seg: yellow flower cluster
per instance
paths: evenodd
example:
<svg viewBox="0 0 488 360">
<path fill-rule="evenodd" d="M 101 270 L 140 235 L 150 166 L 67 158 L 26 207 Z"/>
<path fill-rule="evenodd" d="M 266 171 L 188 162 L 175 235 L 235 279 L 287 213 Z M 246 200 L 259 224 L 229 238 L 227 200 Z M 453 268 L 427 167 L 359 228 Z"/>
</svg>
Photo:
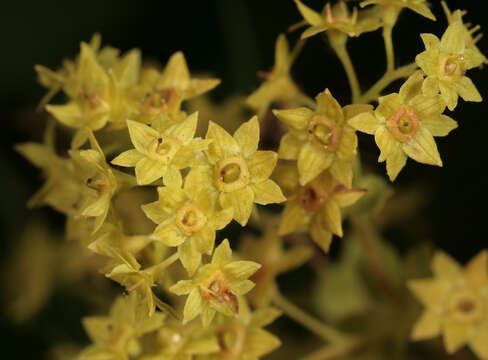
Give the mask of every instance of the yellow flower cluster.
<svg viewBox="0 0 488 360">
<path fill-rule="evenodd" d="M 443 166 L 434 137 L 447 135 L 459 125 L 444 111 L 456 109 L 459 96 L 466 101 L 481 101 L 481 95 L 465 72 L 488 62 L 476 45 L 479 37 L 472 37 L 478 29 L 464 25 L 461 11 L 452 12 L 443 4 L 449 24 L 441 40 L 432 34 L 421 34 L 426 50 L 416 56 L 414 63 L 396 69 L 391 34 L 400 12 L 406 7 L 429 19 L 436 20 L 424 0 L 366 0 L 351 11 L 344 0 L 326 4 L 320 13 L 295 0 L 296 7 L 308 26 L 291 52 L 285 35 L 279 35 L 275 47 L 275 64 L 259 88 L 244 100 L 232 98 L 219 108 L 207 99 L 193 99 L 218 86 L 220 79 L 191 77 L 183 53 L 174 53 L 163 68 L 143 65 L 138 49 L 121 56 L 115 48 L 102 47 L 98 34 L 88 43 L 82 43 L 79 55 L 55 71 L 36 65 L 39 81 L 49 91 L 40 103 L 51 117 L 42 143 L 23 143 L 15 148 L 41 170 L 46 182 L 29 202 L 30 206 L 49 205 L 67 217 L 67 238 L 104 258 L 103 275 L 121 285 L 125 295 L 116 299 L 107 316 L 86 317 L 82 322 L 92 343 L 80 353 L 79 360 L 117 359 L 168 360 L 258 359 L 280 346 L 280 340 L 262 328 L 282 314 L 273 304 L 333 346 L 315 356 L 347 355 L 363 343 L 323 324 L 287 301 L 280 292 L 276 277 L 308 262 L 318 269 L 324 261 L 314 259 L 329 251 L 333 236 L 344 237 L 343 219 L 349 219 L 354 232 L 346 251 L 357 251 L 356 237 L 365 238 L 365 260 L 381 290 L 397 300 L 403 296 L 393 279 L 395 257 L 379 239 L 372 215 L 380 210 L 392 193 L 386 182 L 374 175 L 362 175 L 359 156 L 357 131 L 373 135 L 391 182 L 396 179 L 409 157 L 420 163 Z M 428 339 L 444 333 L 445 346 L 451 354 L 467 343 L 480 358 L 488 358 L 488 254 L 482 251 L 464 270 L 444 253 L 438 253 L 433 260 L 434 279 L 409 281 L 408 286 L 427 308 L 412 331 L 412 339 Z M 312 100 L 294 82 L 289 72 L 306 39 L 323 31 L 344 67 L 351 89 L 351 104 L 342 107 L 327 87 Z M 346 46 L 346 39 L 383 28 L 387 64 L 385 76 L 363 94 Z M 249 223 L 263 232 L 260 237 L 244 233 L 237 252 L 230 249 L 237 239 L 223 240 L 218 234 L 234 220 L 243 227 Z M 283 133 L 277 151 L 259 149 L 264 119 L 275 122 Z M 73 130 L 69 149 L 62 153 L 57 150 L 56 126 L 64 126 Z M 359 255 L 342 256 L 356 266 L 353 270 L 340 266 L 351 283 L 359 281 Z M 407 78 L 397 93 L 380 96 L 387 86 L 399 78 Z M 284 204 L 282 213 L 261 211 L 257 205 Z M 206 134 L 199 125 L 199 108 L 216 117 L 205 120 Z M 257 113 L 245 122 L 243 104 Z M 50 104 L 59 91 L 64 94 L 64 102 Z"/>
</svg>

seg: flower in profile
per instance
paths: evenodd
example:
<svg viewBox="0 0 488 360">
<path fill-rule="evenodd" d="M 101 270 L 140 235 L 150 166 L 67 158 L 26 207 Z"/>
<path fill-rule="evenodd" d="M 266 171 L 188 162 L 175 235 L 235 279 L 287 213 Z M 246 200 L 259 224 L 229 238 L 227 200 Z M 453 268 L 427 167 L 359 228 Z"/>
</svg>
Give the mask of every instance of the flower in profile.
<svg viewBox="0 0 488 360">
<path fill-rule="evenodd" d="M 325 31 L 342 33 L 351 37 L 357 37 L 363 33 L 373 31 L 379 28 L 381 24 L 376 17 L 365 16 L 355 8 L 351 14 L 344 0 L 341 0 L 332 7 L 328 1 L 325 5 L 321 14 L 311 9 L 305 5 L 299 0 L 294 0 L 297 6 L 304 19 L 311 27 L 305 30 L 301 36 L 304 39 Z"/>
<path fill-rule="evenodd" d="M 375 111 L 360 114 L 349 120 L 349 124 L 361 132 L 374 135 L 376 143 L 381 152 L 378 161 L 382 162 L 386 160 L 387 173 L 392 182 L 404 166 L 408 156 L 417 162 L 433 165 L 442 166 L 442 162 L 433 136 L 446 136 L 449 132 L 457 127 L 457 123 L 449 117 L 443 114 L 446 105 L 441 95 L 437 94 L 426 95 L 420 91 L 424 82 L 423 74 L 419 71 L 411 76 L 401 87 L 399 93 L 395 93 L 379 98 L 379 104 Z"/>
<path fill-rule="evenodd" d="M 150 122 L 156 116 L 162 114 L 168 115 L 175 121 L 179 120 L 182 116 L 180 109 L 182 101 L 198 96 L 214 88 L 220 84 L 220 80 L 212 78 L 192 78 L 185 58 L 183 52 L 176 52 L 171 56 L 162 72 L 160 72 L 153 68 L 147 68 L 142 71 L 140 84 L 136 92 L 138 93 L 141 100 L 141 121 L 146 122 Z"/>
<path fill-rule="evenodd" d="M 426 33 L 420 35 L 427 50 L 417 55 L 415 60 L 418 66 L 423 70 L 427 77 L 423 86 L 423 91 L 427 94 L 437 94 L 439 90 L 450 111 L 454 110 L 457 105 L 459 95 L 466 101 L 481 102 L 482 98 L 471 79 L 465 76 L 467 70 L 480 66 L 486 60 L 482 54 L 476 49 L 468 45 L 465 27 L 460 18 L 451 23 L 448 27 L 440 40 L 435 35 Z"/>
<path fill-rule="evenodd" d="M 488 359 L 488 253 L 486 250 L 481 252 L 470 261 L 464 269 L 453 259 L 448 255 L 439 251 L 434 257 L 432 262 L 433 278 L 408 281 L 408 287 L 426 308 L 413 327 L 411 337 L 415 340 L 421 340 L 433 338 L 443 334 L 444 345 L 448 353 L 452 354 L 467 344 L 479 358 Z"/>
<path fill-rule="evenodd" d="M 271 307 L 262 308 L 252 312 L 244 298 L 242 296 L 239 300 L 239 316 L 230 318 L 221 316 L 216 321 L 215 329 L 219 342 L 220 348 L 218 353 L 203 358 L 203 360 L 249 359 L 260 359 L 280 346 L 281 342 L 276 336 L 263 329 L 281 315 L 280 311 Z"/>
<path fill-rule="evenodd" d="M 488 59 L 484 56 L 476 45 L 483 36 L 483 34 L 479 33 L 475 35 L 480 29 L 480 25 L 472 26 L 469 24 L 463 24 L 466 37 L 466 47 L 473 50 L 479 56 L 483 57 L 483 61 L 480 67 L 484 64 L 488 64 Z M 440 1 L 449 24 L 451 24 L 457 21 L 462 21 L 462 16 L 466 15 L 467 11 L 456 10 L 453 12 L 450 11 L 445 1 Z"/>
<path fill-rule="evenodd" d="M 246 294 L 254 287 L 254 283 L 248 279 L 260 268 L 260 265 L 251 261 L 231 261 L 232 253 L 227 238 L 215 249 L 211 263 L 205 265 L 200 268 L 191 280 L 181 280 L 171 287 L 169 290 L 177 295 L 188 295 L 183 312 L 184 318 L 184 322 L 188 322 L 200 315 L 204 327 L 208 327 L 217 312 L 221 313 L 227 316 L 232 316 L 239 313 L 239 307 L 238 296 Z"/>
<path fill-rule="evenodd" d="M 251 214 L 254 203 L 263 205 L 282 202 L 286 200 L 277 184 L 269 178 L 274 169 L 277 159 L 277 154 L 272 151 L 258 151 L 259 133 L 259 123 L 256 115 L 247 122 L 241 125 L 232 136 L 221 127 L 213 122 L 209 123 L 206 139 L 212 141 L 205 152 L 207 158 L 213 169 L 209 167 L 201 167 L 201 180 L 208 179 L 217 191 L 219 202 L 222 208 L 233 208 L 233 217 L 241 226 L 245 226 Z"/>
<path fill-rule="evenodd" d="M 275 49 L 275 63 L 271 72 L 261 74 L 266 79 L 264 83 L 246 99 L 246 104 L 256 111 L 260 118 L 265 114 L 269 106 L 274 102 L 292 103 L 296 106 L 303 105 L 313 105 L 313 101 L 299 89 L 292 79 L 290 74 L 290 70 L 295 57 L 290 51 L 288 42 L 284 34 L 280 34 L 276 42 Z"/>
<path fill-rule="evenodd" d="M 198 119 L 198 113 L 194 113 L 179 123 L 173 123 L 169 118 L 162 115 L 156 126 L 151 127 L 147 125 L 133 121 L 127 120 L 128 128 L 131 140 L 135 148 L 122 153 L 110 162 L 115 165 L 127 167 L 135 167 L 136 178 L 139 185 L 147 185 L 163 177 L 165 183 L 171 182 L 181 177 L 180 170 L 192 165 L 198 157 L 198 152 L 207 148 L 208 142 L 199 138 L 194 138 Z"/>
<path fill-rule="evenodd" d="M 201 185 L 201 179 L 197 176 L 195 171 L 191 171 L 186 177 L 183 186 L 180 178 L 179 184 L 172 184 L 168 186 L 158 188 L 159 200 L 142 206 L 144 213 L 154 222 L 158 224 L 151 237 L 171 247 L 177 246 L 180 261 L 191 277 L 200 265 L 202 254 L 211 254 L 214 248 L 216 231 L 225 227 L 232 219 L 232 208 L 218 211 L 217 195 Z"/>
<path fill-rule="evenodd" d="M 296 181 L 296 189 L 293 195 L 289 196 L 284 210 L 282 216 L 278 234 L 281 235 L 286 235 L 296 231 L 307 231 L 315 242 L 325 251 L 328 251 L 331 243 L 333 234 L 343 237 L 341 207 L 349 206 L 353 204 L 364 195 L 365 190 L 356 188 L 348 189 L 343 185 L 337 183 L 329 171 L 325 171 L 308 184 L 298 186 L 298 181 Z M 285 177 L 291 178 L 293 174 L 289 174 Z M 288 169 L 293 172 L 293 167 Z"/>
<path fill-rule="evenodd" d="M 140 300 L 134 292 L 127 296 L 118 298 L 111 307 L 109 316 L 97 316 L 87 317 L 83 319 L 83 325 L 89 337 L 93 344 L 89 346 L 81 353 L 79 358 L 84 360 L 109 359 L 126 359 L 130 357 L 137 356 L 142 352 L 142 346 L 139 341 L 139 338 L 148 333 L 155 331 L 163 325 L 165 317 L 162 313 L 156 313 L 151 316 L 144 312 Z"/>
<path fill-rule="evenodd" d="M 405 8 L 407 8 L 431 20 L 436 21 L 436 19 L 434 15 L 429 8 L 426 0 L 367 0 L 361 2 L 359 6 L 364 7 L 370 5 L 378 5 L 382 11 L 385 17 L 392 16 L 395 21 L 399 13 Z"/>
<path fill-rule="evenodd" d="M 360 113 L 371 110 L 371 105 L 347 105 L 343 109 L 327 89 L 316 97 L 317 107 L 316 111 L 306 108 L 300 108 L 288 110 L 275 110 L 274 114 L 288 127 L 288 132 L 281 140 L 279 151 L 279 158 L 289 160 L 297 160 L 300 185 L 308 183 L 325 170 L 330 169 L 331 174 L 340 182 L 350 188 L 352 181 L 352 172 L 351 163 L 357 153 L 357 138 L 354 128 L 347 124 L 347 120 Z"/>
</svg>

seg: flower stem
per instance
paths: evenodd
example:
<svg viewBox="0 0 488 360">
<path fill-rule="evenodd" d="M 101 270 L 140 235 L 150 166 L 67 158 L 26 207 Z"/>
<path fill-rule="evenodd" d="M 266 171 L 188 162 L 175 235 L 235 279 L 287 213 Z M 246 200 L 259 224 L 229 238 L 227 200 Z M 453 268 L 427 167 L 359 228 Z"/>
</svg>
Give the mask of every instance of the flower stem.
<svg viewBox="0 0 488 360">
<path fill-rule="evenodd" d="M 352 97 L 352 103 L 357 103 L 357 101 L 360 97 L 360 88 L 359 83 L 354 66 L 352 62 L 346 47 L 346 44 L 344 43 L 337 44 L 331 41 L 331 44 L 335 52 L 342 64 L 346 73 L 351 91 Z"/>
<path fill-rule="evenodd" d="M 273 298 L 274 305 L 281 309 L 285 314 L 307 329 L 311 332 L 329 342 L 333 342 L 344 341 L 347 337 L 339 331 L 322 323 L 289 301 L 277 291 Z"/>
<path fill-rule="evenodd" d="M 358 103 L 368 103 L 377 100 L 383 90 L 390 84 L 394 81 L 401 78 L 405 78 L 409 76 L 417 69 L 417 65 L 414 63 L 412 63 L 401 67 L 391 72 L 386 73 L 366 92 L 358 99 Z"/>
<path fill-rule="evenodd" d="M 392 38 L 392 32 L 393 26 L 384 24 L 386 25 L 383 28 L 383 36 L 386 53 L 387 62 L 387 66 L 386 73 L 388 73 L 393 72 L 395 68 L 394 57 L 394 50 Z"/>
<path fill-rule="evenodd" d="M 172 264 L 179 259 L 179 254 L 180 253 L 176 252 L 170 256 L 160 263 L 149 268 L 145 270 L 147 272 L 153 274 L 161 271 L 168 267 Z"/>
</svg>

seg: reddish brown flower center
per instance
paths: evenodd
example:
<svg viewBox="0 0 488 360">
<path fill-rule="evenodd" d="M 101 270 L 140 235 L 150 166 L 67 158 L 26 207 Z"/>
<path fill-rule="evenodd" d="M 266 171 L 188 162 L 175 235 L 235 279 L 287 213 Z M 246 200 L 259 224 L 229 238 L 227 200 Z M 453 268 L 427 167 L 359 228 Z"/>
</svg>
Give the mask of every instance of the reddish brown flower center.
<svg viewBox="0 0 488 360">
<path fill-rule="evenodd" d="M 466 71 L 465 58 L 463 55 L 445 55 L 440 57 L 439 64 L 439 69 L 440 77 L 444 80 L 453 81 L 464 75 Z"/>
<path fill-rule="evenodd" d="M 249 182 L 250 174 L 245 160 L 240 154 L 232 157 L 221 160 L 215 165 L 214 172 L 216 185 L 219 190 L 225 192 L 230 192 L 244 188 Z"/>
<path fill-rule="evenodd" d="M 483 301 L 480 296 L 471 291 L 467 289 L 459 289 L 452 292 L 447 302 L 447 311 L 450 316 L 454 319 L 461 322 L 470 323 L 476 322 L 480 321 L 483 317 Z"/>
<path fill-rule="evenodd" d="M 203 298 L 210 301 L 216 301 L 220 303 L 226 303 L 231 309 L 234 313 L 238 313 L 238 300 L 235 294 L 233 294 L 231 290 L 228 282 L 224 275 L 220 272 L 216 272 L 206 281 L 203 287 L 200 291 Z"/>
<path fill-rule="evenodd" d="M 386 125 L 388 129 L 394 136 L 398 140 L 402 142 L 408 141 L 411 138 L 416 134 L 420 126 L 420 122 L 418 117 L 412 109 L 408 107 L 402 107 L 395 112 L 387 121 Z"/>
<path fill-rule="evenodd" d="M 169 114 L 170 113 L 177 109 L 181 101 L 181 97 L 177 91 L 173 88 L 166 88 L 161 90 L 156 90 L 151 93 L 147 93 L 144 98 L 141 109 L 143 113 L 149 116 L 155 116 L 161 113 Z"/>
<path fill-rule="evenodd" d="M 303 208 L 310 212 L 316 213 L 321 209 L 324 202 L 328 197 L 328 193 L 317 183 L 312 182 L 302 187 L 300 187 L 297 193 L 297 198 Z"/>
<path fill-rule="evenodd" d="M 203 228 L 207 221 L 207 218 L 201 210 L 196 206 L 190 202 L 181 207 L 175 215 L 175 220 L 176 224 L 182 233 L 188 236 L 190 236 Z"/>
</svg>

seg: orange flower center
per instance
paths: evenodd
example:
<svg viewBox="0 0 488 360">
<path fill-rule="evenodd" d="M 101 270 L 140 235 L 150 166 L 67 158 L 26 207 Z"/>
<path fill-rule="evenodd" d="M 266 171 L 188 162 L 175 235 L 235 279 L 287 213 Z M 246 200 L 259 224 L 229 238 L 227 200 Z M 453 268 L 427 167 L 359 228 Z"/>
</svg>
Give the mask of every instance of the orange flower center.
<svg viewBox="0 0 488 360">
<path fill-rule="evenodd" d="M 231 290 L 228 282 L 224 275 L 220 271 L 216 272 L 208 279 L 200 290 L 201 294 L 203 298 L 209 301 L 215 301 L 219 303 L 226 303 L 231 309 L 234 313 L 238 314 L 238 300 L 235 294 L 233 294 Z"/>
<path fill-rule="evenodd" d="M 190 202 L 188 202 L 181 208 L 178 211 L 175 215 L 175 220 L 176 224 L 180 230 L 184 235 L 190 236 L 203 228 L 207 221 L 207 218 L 201 210 L 196 206 Z"/>
<path fill-rule="evenodd" d="M 168 114 L 173 112 L 178 108 L 181 101 L 181 97 L 177 91 L 173 88 L 166 88 L 161 90 L 156 90 L 151 93 L 147 93 L 144 98 L 141 109 L 144 114 L 150 116 L 155 116 L 162 113 Z"/>
<path fill-rule="evenodd" d="M 420 126 L 420 122 L 418 117 L 412 109 L 408 107 L 404 107 L 397 110 L 387 121 L 386 125 L 388 129 L 394 136 L 398 141 L 405 142 L 411 139 L 417 132 Z"/>
<path fill-rule="evenodd" d="M 216 164 L 214 169 L 216 185 L 219 190 L 225 192 L 230 192 L 244 188 L 249 182 L 250 174 L 245 160 L 240 154 L 235 156 L 221 160 Z"/>
<path fill-rule="evenodd" d="M 337 22 L 347 23 L 352 24 L 356 24 L 358 15 L 357 8 L 354 8 L 352 16 L 350 16 L 349 9 L 344 1 L 340 1 L 333 9 L 330 4 L 331 3 L 327 3 L 324 10 L 323 15 L 326 21 L 331 24 Z"/>
<path fill-rule="evenodd" d="M 323 204 L 327 199 L 329 195 L 318 183 L 311 182 L 302 187 L 300 187 L 297 193 L 297 198 L 303 208 L 310 212 L 315 213 L 321 209 Z"/>
<path fill-rule="evenodd" d="M 342 129 L 333 121 L 332 121 L 323 115 L 315 115 L 311 120 L 309 124 L 308 130 L 309 138 L 311 142 L 324 151 L 328 152 L 332 152 L 336 150 L 339 146 L 342 133 Z"/>
</svg>

